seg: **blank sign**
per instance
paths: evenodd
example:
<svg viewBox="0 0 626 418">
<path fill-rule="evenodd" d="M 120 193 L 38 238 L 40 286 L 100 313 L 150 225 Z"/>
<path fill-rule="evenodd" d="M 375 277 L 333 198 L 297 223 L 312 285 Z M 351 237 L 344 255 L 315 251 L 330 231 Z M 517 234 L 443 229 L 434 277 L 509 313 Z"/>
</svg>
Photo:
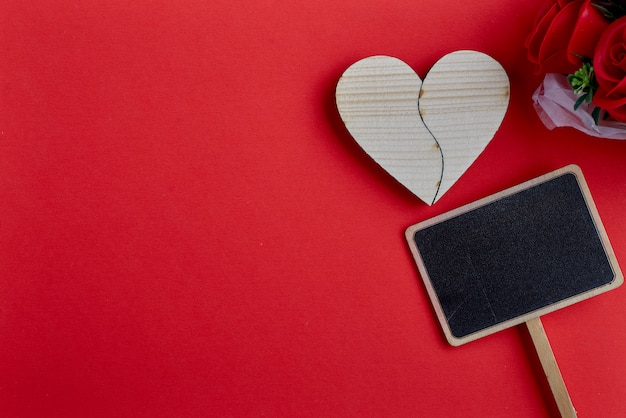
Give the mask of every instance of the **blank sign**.
<svg viewBox="0 0 626 418">
<path fill-rule="evenodd" d="M 580 169 L 576 166 L 570 166 L 410 227 L 406 230 L 406 236 L 432 302 L 447 339 L 453 345 L 459 345 L 525 321 L 617 287 L 624 280 Z"/>
</svg>

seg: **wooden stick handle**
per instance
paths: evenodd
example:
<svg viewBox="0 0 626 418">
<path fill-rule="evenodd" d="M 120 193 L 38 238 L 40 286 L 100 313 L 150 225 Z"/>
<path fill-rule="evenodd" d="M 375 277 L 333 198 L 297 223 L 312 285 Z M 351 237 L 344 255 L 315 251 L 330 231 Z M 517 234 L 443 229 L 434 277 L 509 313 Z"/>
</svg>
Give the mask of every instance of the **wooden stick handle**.
<svg viewBox="0 0 626 418">
<path fill-rule="evenodd" d="M 544 372 L 550 387 L 552 394 L 562 418 L 576 418 L 576 412 L 574 408 L 549 342 L 541 321 L 539 317 L 527 321 L 525 323 L 530 335 Z"/>
</svg>

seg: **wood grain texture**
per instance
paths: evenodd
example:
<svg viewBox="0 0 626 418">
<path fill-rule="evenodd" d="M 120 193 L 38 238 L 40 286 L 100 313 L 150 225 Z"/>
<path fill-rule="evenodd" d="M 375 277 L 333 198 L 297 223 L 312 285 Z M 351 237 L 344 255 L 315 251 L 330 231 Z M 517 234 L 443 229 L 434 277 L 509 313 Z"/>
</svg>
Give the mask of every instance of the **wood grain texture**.
<svg viewBox="0 0 626 418">
<path fill-rule="evenodd" d="M 540 318 L 538 317 L 529 320 L 525 323 L 549 385 L 554 399 L 562 418 L 575 418 L 577 415 L 559 368 L 543 326 Z"/>
<path fill-rule="evenodd" d="M 421 120 L 418 107 L 418 99 L 422 84 L 420 77 L 406 64 L 398 59 L 386 56 L 375 56 L 358 61 L 347 69 L 339 81 L 336 91 L 336 99 L 338 110 L 348 130 L 364 151 L 397 180 L 422 200 L 429 203 L 434 201 L 442 175 L 443 165 L 442 156 L 437 142 Z"/>
<path fill-rule="evenodd" d="M 443 57 L 432 67 L 423 83 L 419 104 L 420 113 L 424 122 L 439 143 L 443 157 L 443 173 L 440 186 L 435 201 L 448 191 L 478 157 L 492 139 L 504 118 L 509 103 L 509 81 L 506 73 L 500 64 L 488 55 L 473 51 L 457 51 Z"/>
<path fill-rule="evenodd" d="M 424 81 L 406 64 L 397 58 L 385 56 L 374 56 L 363 59 L 350 66 L 339 80 L 336 91 L 337 108 L 349 132 L 366 153 L 397 180 L 426 203 L 433 204 L 459 179 L 485 148 L 499 127 L 508 107 L 509 95 L 509 82 L 506 73 L 499 63 L 485 54 L 474 51 L 457 51 L 443 57 L 431 69 Z"/>
</svg>

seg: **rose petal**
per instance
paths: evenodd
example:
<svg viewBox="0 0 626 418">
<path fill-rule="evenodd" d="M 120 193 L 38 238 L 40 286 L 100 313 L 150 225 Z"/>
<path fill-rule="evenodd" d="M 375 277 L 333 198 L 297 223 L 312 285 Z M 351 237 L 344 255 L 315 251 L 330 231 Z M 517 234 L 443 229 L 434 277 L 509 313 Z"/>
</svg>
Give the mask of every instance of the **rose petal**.
<svg viewBox="0 0 626 418">
<path fill-rule="evenodd" d="M 607 91 L 607 97 L 614 99 L 626 98 L 626 78 L 622 78 L 611 90 Z"/>
<path fill-rule="evenodd" d="M 593 102 L 598 106 L 604 109 L 613 109 L 620 106 L 626 105 L 626 78 L 619 83 L 611 90 L 606 90 L 602 87 L 598 88 L 593 97 Z"/>
<path fill-rule="evenodd" d="M 623 106 L 618 108 L 612 109 L 609 112 L 610 116 L 616 120 L 617 121 L 622 122 L 626 122 L 626 106 Z"/>
<path fill-rule="evenodd" d="M 568 58 L 572 63 L 581 66 L 581 57 L 592 58 L 599 39 L 604 31 L 610 23 L 598 10 L 598 9 L 591 4 L 590 0 L 585 0 L 581 8 L 568 45 Z"/>
<path fill-rule="evenodd" d="M 624 78 L 625 72 L 614 64 L 611 59 L 611 50 L 614 45 L 623 43 L 626 38 L 626 16 L 616 20 L 610 24 L 600 38 L 594 54 L 594 69 L 598 83 L 602 87 L 607 90 L 610 90 Z"/>
<path fill-rule="evenodd" d="M 552 56 L 544 58 L 540 66 L 540 72 L 551 73 L 555 73 L 570 74 L 576 71 L 578 68 L 572 64 L 567 60 L 567 56 L 564 50 L 562 50 L 554 53 Z"/>
<path fill-rule="evenodd" d="M 620 70 L 625 71 L 626 69 L 626 47 L 623 42 L 618 44 L 614 45 L 610 48 L 610 57 L 613 65 L 619 68 Z"/>
<path fill-rule="evenodd" d="M 528 50 L 528 56 L 530 61 L 536 64 L 539 64 L 539 51 L 546 33 L 551 23 L 554 19 L 560 9 L 557 4 L 553 4 L 551 8 L 546 13 L 535 26 L 525 41 L 525 45 Z"/>
<path fill-rule="evenodd" d="M 560 64 L 564 68 L 554 70 L 559 72 L 568 73 L 576 70 L 576 66 L 569 62 L 567 55 L 567 47 L 573 30 L 575 26 L 579 11 L 583 0 L 576 0 L 565 5 L 554 18 L 547 30 L 546 35 L 540 47 L 538 57 L 540 63 L 548 58 L 552 58 L 553 62 L 556 62 L 555 56 L 560 55 L 562 60 Z"/>
<path fill-rule="evenodd" d="M 605 92 L 600 89 L 594 94 L 593 103 L 597 106 L 607 110 L 610 110 L 626 105 L 626 96 L 619 99 L 612 99 L 605 94 Z"/>
</svg>

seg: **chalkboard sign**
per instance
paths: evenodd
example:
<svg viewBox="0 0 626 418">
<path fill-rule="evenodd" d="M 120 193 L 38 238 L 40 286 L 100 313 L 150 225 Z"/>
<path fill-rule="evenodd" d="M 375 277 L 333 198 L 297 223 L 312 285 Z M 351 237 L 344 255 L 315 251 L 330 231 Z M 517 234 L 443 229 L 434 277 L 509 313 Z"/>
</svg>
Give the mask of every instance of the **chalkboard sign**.
<svg viewBox="0 0 626 418">
<path fill-rule="evenodd" d="M 550 312 L 617 287 L 624 280 L 580 169 L 576 166 L 570 166 L 410 227 L 406 230 L 406 236 L 432 302 L 447 339 L 453 345 L 459 345 Z"/>
</svg>

